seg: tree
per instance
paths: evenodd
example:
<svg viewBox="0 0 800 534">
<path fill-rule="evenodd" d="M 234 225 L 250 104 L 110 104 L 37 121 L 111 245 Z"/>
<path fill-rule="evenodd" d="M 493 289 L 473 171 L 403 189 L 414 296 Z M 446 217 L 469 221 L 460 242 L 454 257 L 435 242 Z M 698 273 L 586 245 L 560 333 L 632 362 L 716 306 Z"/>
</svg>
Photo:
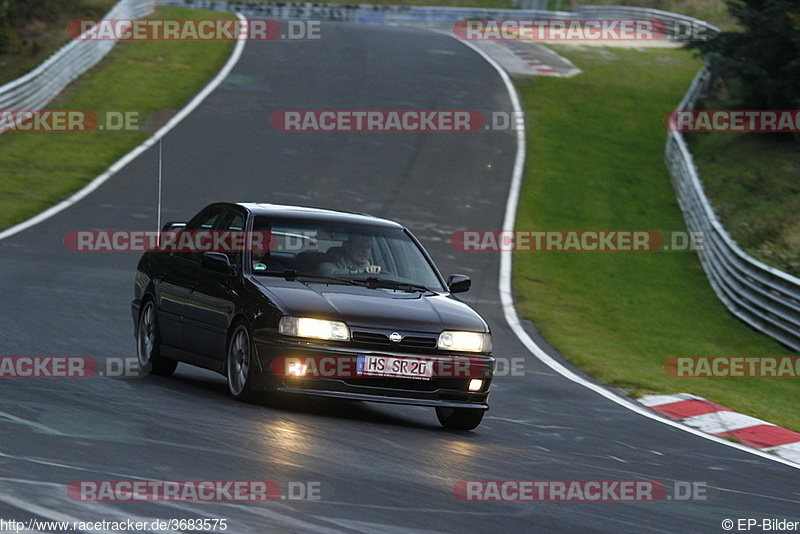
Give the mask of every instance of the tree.
<svg viewBox="0 0 800 534">
<path fill-rule="evenodd" d="M 19 51 L 20 46 L 20 42 L 12 26 L 15 18 L 15 9 L 10 0 L 0 0 L 0 54 L 2 54 Z"/>
<path fill-rule="evenodd" d="M 0 54 L 31 54 L 38 50 L 42 23 L 48 27 L 52 27 L 65 17 L 80 18 L 99 18 L 103 16 L 104 10 L 109 2 L 93 0 L 0 0 Z"/>
<path fill-rule="evenodd" d="M 712 40 L 692 42 L 689 46 L 710 57 L 723 76 L 736 80 L 734 96 L 738 98 L 743 109 L 797 109 L 800 105 L 800 2 L 796 0 L 726 0 L 730 13 L 737 18 L 744 30 L 739 32 L 723 32 Z"/>
</svg>

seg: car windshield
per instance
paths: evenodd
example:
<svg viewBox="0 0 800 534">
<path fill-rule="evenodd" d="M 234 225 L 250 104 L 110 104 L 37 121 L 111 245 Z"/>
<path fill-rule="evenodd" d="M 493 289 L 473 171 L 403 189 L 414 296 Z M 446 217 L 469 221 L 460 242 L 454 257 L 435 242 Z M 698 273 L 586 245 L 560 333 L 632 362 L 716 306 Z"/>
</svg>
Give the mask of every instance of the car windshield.
<svg viewBox="0 0 800 534">
<path fill-rule="evenodd" d="M 443 286 L 433 267 L 415 241 L 403 229 L 380 226 L 260 216 L 254 220 L 253 231 L 268 232 L 269 242 L 268 251 L 251 253 L 252 271 L 254 275 L 271 276 L 281 275 L 308 281 L 356 283 L 371 287 L 403 291 L 418 291 L 422 290 L 443 291 Z"/>
</svg>

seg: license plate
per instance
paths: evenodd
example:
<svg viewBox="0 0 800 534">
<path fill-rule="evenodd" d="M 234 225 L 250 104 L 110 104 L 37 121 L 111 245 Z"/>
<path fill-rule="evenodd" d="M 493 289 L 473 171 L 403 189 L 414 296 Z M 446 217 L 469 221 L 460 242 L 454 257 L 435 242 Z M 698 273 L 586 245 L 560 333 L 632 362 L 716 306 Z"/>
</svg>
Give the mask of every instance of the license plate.
<svg viewBox="0 0 800 534">
<path fill-rule="evenodd" d="M 358 355 L 357 362 L 357 375 L 362 376 L 397 377 L 426 380 L 430 380 L 433 374 L 433 361 L 378 355 Z"/>
</svg>

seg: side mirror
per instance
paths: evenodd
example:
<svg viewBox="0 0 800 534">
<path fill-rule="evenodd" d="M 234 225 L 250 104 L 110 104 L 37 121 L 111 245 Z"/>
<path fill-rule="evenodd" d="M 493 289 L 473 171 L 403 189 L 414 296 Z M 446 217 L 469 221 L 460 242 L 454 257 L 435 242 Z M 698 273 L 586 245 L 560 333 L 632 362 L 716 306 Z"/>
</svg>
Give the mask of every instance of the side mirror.
<svg viewBox="0 0 800 534">
<path fill-rule="evenodd" d="M 162 232 L 165 232 L 179 230 L 185 227 L 187 223 L 183 222 L 170 221 L 166 223 L 162 226 Z"/>
<path fill-rule="evenodd" d="M 462 274 L 453 274 L 448 277 L 447 282 L 448 289 L 452 293 L 460 293 L 465 292 L 469 290 L 471 286 L 471 281 L 470 277 Z"/>
<path fill-rule="evenodd" d="M 208 269 L 225 274 L 233 274 L 234 271 L 227 255 L 219 252 L 206 252 L 202 255 L 201 262 L 201 266 Z"/>
</svg>

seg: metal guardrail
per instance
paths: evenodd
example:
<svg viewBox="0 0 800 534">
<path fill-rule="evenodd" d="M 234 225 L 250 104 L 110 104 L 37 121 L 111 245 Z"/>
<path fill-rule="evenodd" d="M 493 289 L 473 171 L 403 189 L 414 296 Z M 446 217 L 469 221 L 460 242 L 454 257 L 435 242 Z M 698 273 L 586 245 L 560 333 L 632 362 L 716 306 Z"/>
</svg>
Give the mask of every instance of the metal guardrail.
<svg viewBox="0 0 800 534">
<path fill-rule="evenodd" d="M 571 19 L 602 18 L 642 18 L 659 20 L 665 23 L 669 35 L 673 35 L 688 24 L 718 32 L 717 28 L 697 19 L 653 9 L 618 7 L 583 7 L 571 12 L 536 10 L 514 10 L 440 7 L 357 5 L 278 2 L 228 2 L 209 0 L 165 0 L 157 3 L 161 5 L 221 11 L 236 11 L 251 17 L 266 17 L 305 20 L 322 20 L 367 23 L 387 23 L 443 26 L 465 19 L 521 19 L 548 18 Z M 92 67 L 104 57 L 117 42 L 109 40 L 87 41 L 74 40 L 67 44 L 33 71 L 0 87 L 0 110 L 36 110 L 44 107 L 66 88 L 69 83 Z M 153 11 L 155 0 L 122 0 L 103 18 L 110 19 L 132 19 L 141 17 Z"/>
<path fill-rule="evenodd" d="M 403 6 L 363 4 L 332 4 L 305 2 L 229 2 L 222 0 L 158 0 L 157 5 L 216 11 L 239 12 L 249 18 L 283 19 L 385 24 L 403 24 L 427 26 L 437 26 L 450 25 L 465 18 L 484 19 L 544 18 L 568 18 L 570 13 L 538 10 L 500 9 L 455 7 Z"/>
<path fill-rule="evenodd" d="M 362 23 L 419 25 L 433 27 L 452 26 L 455 22 L 466 19 L 558 19 L 569 20 L 592 19 L 637 19 L 656 20 L 663 23 L 666 35 L 671 38 L 684 35 L 692 28 L 712 36 L 721 31 L 717 27 L 697 19 L 660 10 L 619 6 L 585 6 L 572 11 L 551 11 L 543 9 L 504 9 L 449 7 L 374 5 L 370 4 L 329 4 L 305 2 L 229 2 L 218 0 L 161 0 L 158 5 L 218 11 L 232 11 L 239 12 L 250 18 L 335 21 Z M 531 2 L 523 5 L 540 5 Z"/>
<path fill-rule="evenodd" d="M 706 197 L 691 155 L 680 132 L 670 132 L 666 143 L 665 158 L 689 231 L 703 232 L 705 248 L 699 252 L 701 262 L 716 293 L 731 312 L 755 328 L 768 334 L 795 350 L 800 350 L 800 280 L 762 263 L 747 255 L 734 243 L 720 223 Z M 709 36 L 719 32 L 717 27 L 696 19 L 653 9 L 622 7 L 583 7 L 571 12 L 456 8 L 268 2 L 261 3 L 173 0 L 163 0 L 160 5 L 222 11 L 236 11 L 251 17 L 341 21 L 369 23 L 390 23 L 441 26 L 467 18 L 490 19 L 552 18 L 571 19 L 608 18 L 661 20 L 672 35 L 685 35 L 686 28 L 699 28 Z M 33 110 L 42 109 L 76 78 L 100 61 L 114 45 L 115 41 L 72 41 L 27 75 L 0 87 L 0 109 Z M 153 10 L 154 0 L 122 0 L 106 15 L 105 19 L 130 19 L 142 17 Z M 689 109 L 709 84 L 710 72 L 704 69 L 697 76 L 678 109 Z"/>
<path fill-rule="evenodd" d="M 767 334 L 794 350 L 800 350 L 800 279 L 769 266 L 749 256 L 732 240 L 720 222 L 707 199 L 691 154 L 681 132 L 670 131 L 666 143 L 665 158 L 688 229 L 692 232 L 702 232 L 704 247 L 698 252 L 701 263 L 713 288 L 720 299 L 731 312 L 754 328 Z M 706 90 L 711 80 L 711 71 L 707 68 L 698 73 L 678 109 L 693 109 L 697 100 Z"/>
<path fill-rule="evenodd" d="M 800 350 L 800 280 L 756 260 L 741 250 L 725 231 L 707 200 L 691 155 L 680 132 L 670 132 L 666 144 L 666 163 L 672 177 L 679 203 L 684 213 L 688 230 L 703 234 L 705 248 L 699 252 L 700 261 L 715 292 L 729 310 L 748 324 L 796 350 Z M 230 3 L 211 0 L 192 1 L 184 0 L 164 0 L 161 4 L 224 11 L 239 11 L 252 18 L 284 18 L 302 20 L 321 20 L 372 23 L 389 23 L 434 26 L 450 25 L 462 19 L 599 19 L 642 19 L 663 21 L 666 34 L 673 38 L 710 39 L 721 30 L 706 22 L 681 15 L 653 9 L 617 6 L 603 7 L 586 6 L 569 12 L 431 7 L 321 4 L 305 3 Z M 710 72 L 706 70 L 700 72 L 678 108 L 688 109 L 710 82 Z"/>
<path fill-rule="evenodd" d="M 707 40 L 711 39 L 721 32 L 721 28 L 702 20 L 683 15 L 655 9 L 647 8 L 623 6 L 583 6 L 573 11 L 575 18 L 592 19 L 615 19 L 628 20 L 632 19 L 655 20 L 662 22 L 667 35 L 678 40 L 684 39 Z"/>
<path fill-rule="evenodd" d="M 519 9 L 532 10 L 543 10 L 547 9 L 548 0 L 512 0 L 513 5 Z"/>
<path fill-rule="evenodd" d="M 0 87 L 0 110 L 41 110 L 65 89 L 68 84 L 99 62 L 115 45 L 116 41 L 107 40 L 87 41 L 74 40 L 65 45 L 35 69 L 27 74 Z M 153 0 L 122 0 L 103 18 L 110 19 L 129 19 L 138 18 L 150 13 L 153 9 Z"/>
</svg>

